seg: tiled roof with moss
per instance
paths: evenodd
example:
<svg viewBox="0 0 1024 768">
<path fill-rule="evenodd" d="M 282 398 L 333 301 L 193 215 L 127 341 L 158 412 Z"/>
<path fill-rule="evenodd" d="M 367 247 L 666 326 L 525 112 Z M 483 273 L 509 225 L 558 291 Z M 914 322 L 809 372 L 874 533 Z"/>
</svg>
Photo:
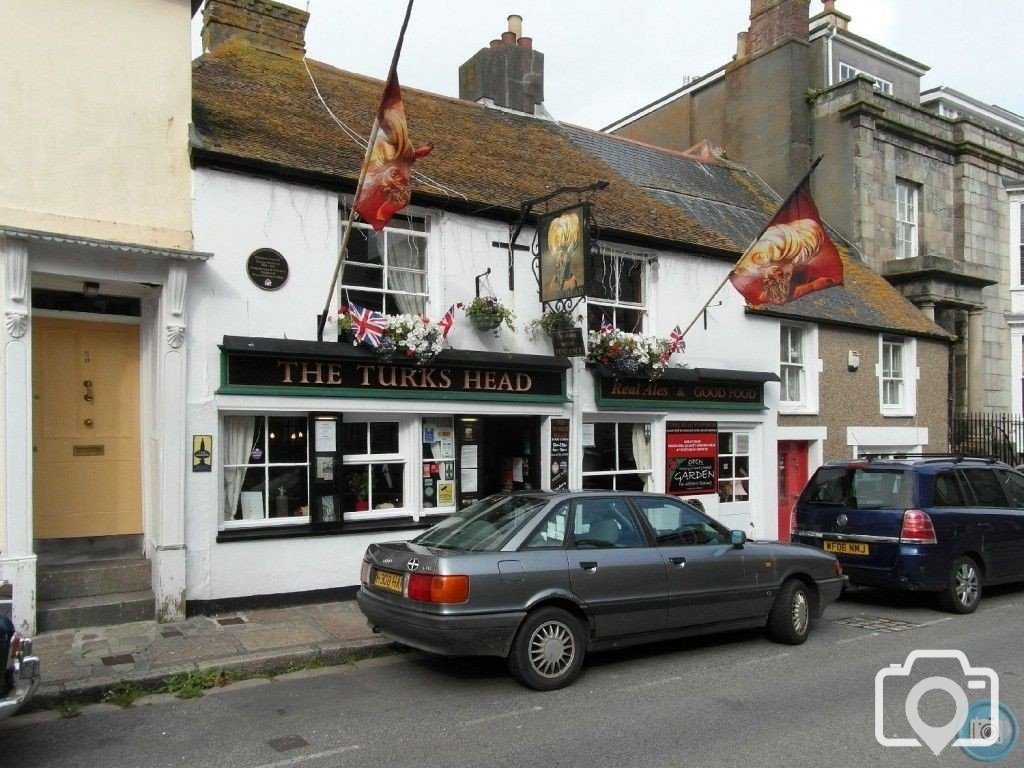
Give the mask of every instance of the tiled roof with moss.
<svg viewBox="0 0 1024 768">
<path fill-rule="evenodd" d="M 408 88 L 402 90 L 413 144 L 433 143 L 434 150 L 416 163 L 413 203 L 450 208 L 502 219 L 516 218 L 522 201 L 542 196 L 562 187 L 586 186 L 603 179 L 611 184 L 592 196 L 604 237 L 640 240 L 737 258 L 774 212 L 779 196 L 745 168 L 724 159 L 711 163 L 618 137 Z M 344 132 L 318 98 L 303 61 L 264 50 L 237 38 L 193 61 L 193 161 L 247 167 L 289 178 L 306 178 L 345 192 L 354 189 L 364 150 Z M 950 338 L 881 277 L 845 252 L 846 285 L 814 293 L 782 307 L 750 308 L 750 312 L 942 338 Z M 382 81 L 306 60 L 326 106 L 351 130 L 368 133 L 383 87 Z"/>
<path fill-rule="evenodd" d="M 576 146 L 556 123 L 403 87 L 409 130 L 414 144 L 433 143 L 433 152 L 416 163 L 415 170 L 439 185 L 434 189 L 421 180 L 414 184 L 413 204 L 449 204 L 471 210 L 488 209 L 492 215 L 516 215 L 523 201 L 545 195 L 561 187 L 586 186 L 600 180 L 611 182 L 606 190 L 592 195 L 603 229 L 635 237 L 656 239 L 720 251 L 732 251 L 733 242 L 676 208 L 646 194 L 593 155 Z M 353 189 L 364 150 L 343 132 L 319 100 L 302 61 L 265 51 L 242 40 L 231 40 L 193 62 L 194 155 L 198 162 L 227 161 L 252 164 L 290 175 L 302 174 L 336 183 L 339 189 Z M 356 132 L 367 134 L 383 89 L 383 82 L 307 60 L 318 90 L 336 117 Z"/>
</svg>

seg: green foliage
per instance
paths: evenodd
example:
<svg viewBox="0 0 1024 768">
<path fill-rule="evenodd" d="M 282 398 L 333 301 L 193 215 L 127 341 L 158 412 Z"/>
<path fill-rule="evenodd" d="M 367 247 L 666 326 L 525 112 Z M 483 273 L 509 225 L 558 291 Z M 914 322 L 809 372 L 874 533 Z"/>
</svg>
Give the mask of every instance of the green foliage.
<svg viewBox="0 0 1024 768">
<path fill-rule="evenodd" d="M 59 714 L 62 719 L 68 719 L 76 717 L 81 714 L 81 703 L 68 699 L 66 699 L 59 704 L 58 707 Z"/>
<path fill-rule="evenodd" d="M 217 670 L 210 669 L 177 674 L 166 679 L 164 689 L 178 698 L 183 699 L 189 699 L 202 696 L 203 690 L 225 684 L 223 673 Z"/>
<path fill-rule="evenodd" d="M 127 708 L 133 705 L 136 700 L 145 695 L 144 689 L 136 683 L 128 682 L 119 682 L 103 694 L 102 699 L 103 702 L 114 704 L 123 708 Z"/>
<path fill-rule="evenodd" d="M 582 315 L 578 315 L 574 318 L 569 311 L 550 311 L 545 313 L 539 318 L 529 321 L 526 328 L 531 340 L 535 340 L 541 334 L 550 336 L 557 331 L 571 328 L 584 319 Z"/>
<path fill-rule="evenodd" d="M 514 312 L 492 296 L 483 296 L 476 298 L 464 306 L 464 311 L 478 329 L 485 330 L 492 330 L 497 336 L 503 323 L 510 331 L 515 332 L 514 324 L 515 318 Z"/>
</svg>

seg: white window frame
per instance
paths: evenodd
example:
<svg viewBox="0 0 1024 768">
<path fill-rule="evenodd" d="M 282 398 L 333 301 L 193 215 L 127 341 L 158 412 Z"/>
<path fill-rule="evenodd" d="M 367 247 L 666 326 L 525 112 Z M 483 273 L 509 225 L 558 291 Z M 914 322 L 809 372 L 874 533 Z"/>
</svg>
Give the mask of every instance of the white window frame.
<svg viewBox="0 0 1024 768">
<path fill-rule="evenodd" d="M 415 461 L 413 450 L 409 443 L 412 425 L 421 429 L 419 419 L 405 414 L 370 414 L 349 412 L 344 414 L 339 424 L 339 429 L 344 424 L 368 424 L 376 422 L 398 422 L 398 451 L 393 453 L 343 454 L 342 467 L 366 464 L 378 464 L 401 465 L 403 482 L 403 506 L 390 509 L 341 510 L 343 522 L 371 521 L 384 520 L 396 518 L 418 520 L 421 513 L 417 510 L 421 507 L 419 496 L 415 490 L 415 478 L 423 463 Z"/>
<path fill-rule="evenodd" d="M 919 186 L 905 179 L 896 178 L 894 216 L 896 222 L 895 233 L 895 255 L 897 259 L 915 258 L 919 253 Z"/>
<path fill-rule="evenodd" d="M 618 419 L 589 419 L 584 422 L 585 425 L 593 424 L 596 430 L 597 425 L 612 424 L 615 430 L 615 470 L 603 470 L 583 471 L 581 461 L 581 477 L 584 481 L 586 477 L 613 477 L 613 486 L 617 487 L 617 483 L 614 479 L 620 476 L 647 476 L 644 485 L 644 491 L 652 491 L 656 489 L 657 478 L 654 472 L 657 461 L 655 450 L 654 433 L 654 425 L 650 418 L 624 416 Z M 648 445 L 651 455 L 651 468 L 646 470 L 638 469 L 622 469 L 619 457 L 619 427 L 625 424 L 631 425 L 642 424 L 647 428 L 647 437 Z M 588 446 L 584 445 L 580 449 L 585 452 Z"/>
<path fill-rule="evenodd" d="M 876 88 L 883 94 L 891 96 L 893 93 L 893 83 L 866 71 L 860 69 L 841 61 L 839 63 L 839 77 L 840 81 L 851 79 L 859 75 L 863 75 L 873 80 Z"/>
<path fill-rule="evenodd" d="M 884 416 L 916 416 L 916 398 L 917 388 L 916 383 L 919 377 L 916 356 L 916 339 L 890 334 L 880 334 L 878 344 L 878 362 L 876 366 L 876 376 L 878 380 L 878 398 L 880 413 Z M 891 376 L 891 369 L 886 369 L 886 359 L 887 347 L 895 348 L 897 345 L 901 351 L 900 369 L 898 377 Z M 900 390 L 900 402 L 886 403 L 886 382 L 898 382 Z"/>
<path fill-rule="evenodd" d="M 1011 285 L 1015 288 L 1024 288 L 1024 200 L 1018 197 L 1010 200 L 1010 263 Z"/>
<path fill-rule="evenodd" d="M 344 274 L 339 282 L 337 289 L 337 307 L 348 305 L 348 295 L 345 290 L 389 296 L 403 295 L 422 298 L 425 312 L 429 312 L 430 307 L 431 265 L 432 261 L 430 248 L 432 224 L 430 215 L 406 210 L 396 215 L 378 234 L 371 227 L 359 221 L 353 222 L 353 228 L 361 232 L 384 237 L 384 247 L 381 266 L 382 274 L 382 287 L 378 288 L 349 285 L 344 284 Z M 390 269 L 388 253 L 387 236 L 396 234 L 419 238 L 423 241 L 422 248 L 424 263 L 422 270 L 408 270 L 396 267 L 392 268 L 423 275 L 423 291 L 404 291 L 388 287 L 387 282 Z M 343 238 L 347 221 L 347 210 L 343 205 L 338 215 L 342 217 L 339 228 L 339 238 Z M 412 229 L 400 225 L 411 219 L 423 222 L 423 230 Z M 386 314 L 403 314 L 396 307 Z M 352 265 L 359 263 L 352 261 Z"/>
<path fill-rule="evenodd" d="M 785 322 L 780 324 L 780 367 L 779 374 L 782 381 L 780 385 L 780 399 L 779 412 L 785 414 L 816 414 L 818 410 L 818 391 L 821 362 L 818 356 L 818 329 L 816 325 L 799 323 Z M 795 331 L 800 333 L 800 363 L 786 362 L 782 353 L 782 342 L 786 335 Z M 800 387 L 800 397 L 796 400 L 786 400 L 785 375 L 787 369 L 799 369 Z"/>
<path fill-rule="evenodd" d="M 588 331 L 598 331 L 599 327 L 589 327 L 589 308 L 599 307 L 613 326 L 627 332 L 636 333 L 644 333 L 649 323 L 650 272 L 651 256 L 645 253 L 635 252 L 618 247 L 613 247 L 601 244 L 599 258 L 616 260 L 630 259 L 639 263 L 641 271 L 640 285 L 642 294 L 640 302 L 624 301 L 620 298 L 620 285 L 615 285 L 613 289 L 614 298 L 610 299 L 597 297 L 588 294 L 586 298 L 588 313 Z M 625 327 L 619 323 L 619 311 L 629 311 L 640 312 L 641 328 Z M 617 264 L 611 273 L 618 279 L 619 271 Z"/>
</svg>

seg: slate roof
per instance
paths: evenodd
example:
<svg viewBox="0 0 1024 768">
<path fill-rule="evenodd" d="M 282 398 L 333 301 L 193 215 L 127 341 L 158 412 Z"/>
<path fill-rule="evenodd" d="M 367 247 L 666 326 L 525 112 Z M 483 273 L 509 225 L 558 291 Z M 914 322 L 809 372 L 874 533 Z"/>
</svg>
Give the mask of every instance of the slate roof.
<svg viewBox="0 0 1024 768">
<path fill-rule="evenodd" d="M 414 185 L 413 203 L 504 219 L 516 219 L 521 202 L 567 186 L 583 186 L 606 179 L 609 188 L 592 195 L 603 237 L 735 259 L 757 235 L 776 208 L 780 197 L 746 169 L 725 160 L 710 162 L 614 136 L 408 88 L 402 90 L 413 144 L 434 143 L 433 153 L 415 163 L 421 178 Z M 261 49 L 240 38 L 227 42 L 193 62 L 193 163 L 245 168 L 352 192 L 365 150 L 343 132 L 319 100 L 302 61 Z M 844 251 L 847 286 L 826 289 L 779 308 L 749 311 L 825 323 L 832 322 L 917 335 L 950 338 L 883 279 Z M 336 117 L 357 132 L 367 132 L 383 89 L 382 81 L 306 60 L 324 100 Z"/>
</svg>

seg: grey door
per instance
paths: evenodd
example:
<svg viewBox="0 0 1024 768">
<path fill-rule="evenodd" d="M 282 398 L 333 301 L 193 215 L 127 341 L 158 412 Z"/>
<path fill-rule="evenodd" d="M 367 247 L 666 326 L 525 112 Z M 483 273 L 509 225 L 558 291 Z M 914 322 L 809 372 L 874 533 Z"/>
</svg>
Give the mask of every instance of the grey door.
<svg viewBox="0 0 1024 768">
<path fill-rule="evenodd" d="M 727 621 L 766 614 L 770 607 L 770 600 L 764 587 L 759 588 L 754 575 L 747 572 L 744 550 L 732 547 L 728 530 L 688 505 L 671 499 L 639 496 L 633 499 L 655 534 L 668 579 L 669 605 L 669 627 L 676 628 Z"/>
<path fill-rule="evenodd" d="M 570 504 L 570 539 L 567 553 L 571 588 L 591 609 L 598 638 L 654 631 L 665 628 L 667 623 L 667 578 L 660 553 L 649 545 L 625 497 L 597 497 L 573 500 Z"/>
</svg>

